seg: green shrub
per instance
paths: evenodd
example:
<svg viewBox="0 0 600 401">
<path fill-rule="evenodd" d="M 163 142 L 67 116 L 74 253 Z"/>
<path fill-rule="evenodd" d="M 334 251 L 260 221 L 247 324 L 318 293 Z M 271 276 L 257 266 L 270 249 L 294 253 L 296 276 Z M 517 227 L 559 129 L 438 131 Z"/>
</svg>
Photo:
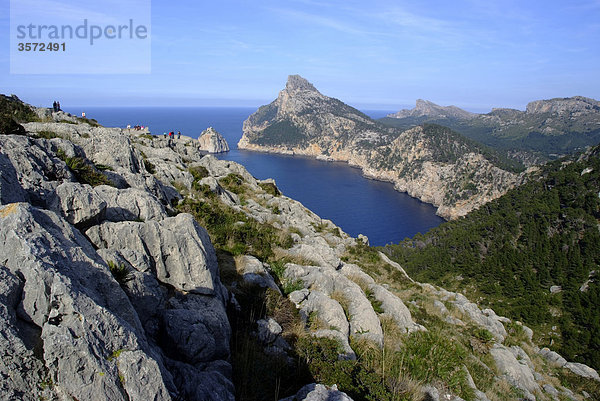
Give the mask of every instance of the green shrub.
<svg viewBox="0 0 600 401">
<path fill-rule="evenodd" d="M 271 226 L 247 217 L 244 213 L 235 211 L 219 203 L 218 199 L 214 198 L 203 199 L 198 201 L 187 198 L 178 206 L 178 210 L 192 214 L 202 226 L 206 228 L 215 247 L 228 251 L 235 255 L 249 253 L 264 261 L 268 260 L 273 254 L 273 248 L 282 244 L 277 231 Z"/>
<path fill-rule="evenodd" d="M 85 159 L 80 157 L 67 157 L 65 153 L 61 148 L 57 152 L 57 157 L 64 161 L 67 166 L 74 174 L 79 182 L 93 186 L 106 185 L 114 186 L 114 184 L 104 175 L 96 169 L 96 167 Z"/>
<path fill-rule="evenodd" d="M 51 139 L 56 138 L 60 138 L 61 136 L 55 132 L 51 131 L 43 130 L 35 133 L 34 136 L 36 138 Z"/>
<path fill-rule="evenodd" d="M 114 169 L 111 167 L 106 165 L 100 164 L 95 164 L 95 166 L 98 170 L 103 171 L 111 171 Z"/>
<path fill-rule="evenodd" d="M 467 355 L 466 349 L 458 342 L 446 337 L 439 332 L 426 331 L 417 331 L 408 336 L 401 351 L 403 367 L 412 378 L 427 383 L 437 380 L 441 380 L 455 393 L 467 400 L 471 400 L 475 397 L 473 391 L 468 385 L 466 372 L 463 368 Z"/>
<path fill-rule="evenodd" d="M 307 366 L 312 376 L 316 382 L 331 385 L 336 384 L 339 390 L 345 392 L 355 400 L 380 401 L 390 401 L 394 399 L 392 394 L 383 382 L 382 377 L 375 372 L 356 360 L 340 360 L 339 356 L 343 351 L 341 345 L 337 340 L 325 337 L 321 338 L 307 336 L 299 339 L 296 344 L 296 348 L 298 355 Z"/>
<path fill-rule="evenodd" d="M 507 336 L 504 342 L 505 345 L 510 346 L 516 345 L 520 346 L 523 343 L 527 343 L 529 340 L 522 325 L 518 324 L 512 321 L 504 325 L 507 331 Z"/>
<path fill-rule="evenodd" d="M 370 289 L 366 289 L 365 292 L 366 297 L 367 297 L 371 304 L 375 312 L 380 314 L 385 312 L 384 311 L 382 307 L 382 302 L 376 299 L 373 293 Z"/>
<path fill-rule="evenodd" d="M 156 172 L 156 170 L 155 165 L 148 160 L 147 159 L 143 159 L 143 163 L 145 168 L 147 172 L 151 174 L 155 174 Z"/>
<path fill-rule="evenodd" d="M 259 186 L 266 192 L 271 195 L 275 196 L 279 196 L 282 194 L 279 190 L 276 185 L 270 182 L 262 182 L 264 183 L 259 183 Z"/>
<path fill-rule="evenodd" d="M 293 292 L 305 288 L 304 283 L 300 280 L 284 280 L 282 288 L 283 294 L 288 295 Z"/>
<path fill-rule="evenodd" d="M 102 126 L 98 123 L 96 119 L 89 119 L 85 117 L 76 117 L 78 122 L 81 123 L 86 123 L 93 127 L 99 127 Z M 72 124 L 78 124 L 76 123 L 65 120 L 60 121 Z"/>
<path fill-rule="evenodd" d="M 243 179 L 239 174 L 231 173 L 226 176 L 220 179 L 219 182 L 222 187 L 236 194 L 240 195 L 246 192 L 246 188 L 245 188 Z"/>
<path fill-rule="evenodd" d="M 0 134 L 11 135 L 25 135 L 26 131 L 23 126 L 16 122 L 12 117 L 8 116 L 4 116 L 0 115 Z"/>
<path fill-rule="evenodd" d="M 27 122 L 38 121 L 39 119 L 31 107 L 27 105 L 15 96 L 8 97 L 4 95 L 0 95 L 0 124 L 10 119 L 16 122 Z M 1 128 L 0 132 L 3 132 Z"/>
<path fill-rule="evenodd" d="M 485 343 L 490 343 L 494 341 L 494 337 L 491 332 L 490 333 L 487 329 L 480 327 L 475 327 L 472 331 L 472 335 L 476 338 L 480 340 Z"/>
<path fill-rule="evenodd" d="M 195 167 L 190 167 L 189 170 L 190 173 L 193 177 L 195 181 L 198 181 L 210 175 L 208 170 L 203 166 L 193 166 Z"/>
<path fill-rule="evenodd" d="M 192 184 L 192 189 L 194 190 L 203 197 L 206 198 L 214 198 L 216 195 L 207 184 L 200 184 L 199 181 L 194 181 Z"/>
<path fill-rule="evenodd" d="M 122 285 L 129 281 L 133 279 L 133 275 L 129 269 L 123 264 L 118 265 L 112 261 L 108 261 L 108 265 L 111 273 L 117 282 Z"/>
</svg>

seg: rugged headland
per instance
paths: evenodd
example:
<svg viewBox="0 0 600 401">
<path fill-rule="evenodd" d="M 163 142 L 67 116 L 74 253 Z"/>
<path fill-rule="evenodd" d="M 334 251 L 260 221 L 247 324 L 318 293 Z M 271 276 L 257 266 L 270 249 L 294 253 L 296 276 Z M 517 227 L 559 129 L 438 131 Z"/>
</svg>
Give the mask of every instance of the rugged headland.
<svg viewBox="0 0 600 401">
<path fill-rule="evenodd" d="M 238 144 L 239 148 L 259 151 L 313 156 L 325 160 L 344 161 L 363 170 L 364 175 L 370 178 L 392 182 L 396 189 L 438 207 L 437 214 L 448 219 L 457 218 L 501 195 L 518 182 L 519 175 L 515 166 L 492 151 L 465 138 L 447 128 L 435 125 L 418 126 L 405 131 L 385 126 L 340 101 L 321 94 L 310 83 L 300 76 L 290 76 L 285 87 L 274 102 L 260 108 L 243 123 L 243 135 Z"/>
<path fill-rule="evenodd" d="M 13 97 L 0 97 L 0 388 L 0 398 L 10 400 L 299 400 L 463 400 L 470 401 L 599 399 L 599 373 L 585 365 L 570 362 L 533 342 L 534 334 L 527 326 L 480 307 L 461 294 L 412 280 L 398 264 L 281 193 L 273 180 L 256 180 L 241 165 L 205 155 L 188 141 L 169 142 L 163 138 L 110 128 L 60 112 L 32 108 Z"/>
</svg>

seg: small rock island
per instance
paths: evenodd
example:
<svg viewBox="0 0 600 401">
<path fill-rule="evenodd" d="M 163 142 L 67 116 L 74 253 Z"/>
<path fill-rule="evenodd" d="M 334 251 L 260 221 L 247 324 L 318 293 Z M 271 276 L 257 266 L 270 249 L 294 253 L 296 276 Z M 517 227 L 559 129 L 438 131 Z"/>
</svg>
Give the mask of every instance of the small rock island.
<svg viewBox="0 0 600 401">
<path fill-rule="evenodd" d="M 198 139 L 199 143 L 199 150 L 205 151 L 209 153 L 221 153 L 228 152 L 230 149 L 228 144 L 224 137 L 212 127 L 209 127 L 201 133 Z"/>
</svg>

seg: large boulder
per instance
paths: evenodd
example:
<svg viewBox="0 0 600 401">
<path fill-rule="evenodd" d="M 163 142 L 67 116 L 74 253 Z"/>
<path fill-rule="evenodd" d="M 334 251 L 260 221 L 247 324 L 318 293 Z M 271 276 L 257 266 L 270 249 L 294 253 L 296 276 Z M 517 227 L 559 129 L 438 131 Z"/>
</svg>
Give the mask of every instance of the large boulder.
<svg viewBox="0 0 600 401">
<path fill-rule="evenodd" d="M 383 333 L 379 319 L 370 302 L 365 295 L 360 287 L 329 265 L 323 267 L 315 266 L 304 266 L 288 263 L 285 267 L 284 275 L 286 279 L 291 281 L 300 280 L 305 287 L 312 291 L 319 291 L 341 302 L 348 317 L 349 329 L 350 335 L 363 337 L 381 345 L 383 342 Z"/>
<path fill-rule="evenodd" d="M 149 193 L 158 199 L 163 205 L 168 206 L 182 198 L 175 188 L 165 184 L 149 173 L 137 174 L 123 172 L 119 174 L 113 173 L 108 175 L 110 180 L 115 181 L 120 180 L 121 182 L 119 188 L 123 189 L 131 187 L 132 188 L 136 188 Z"/>
<path fill-rule="evenodd" d="M 535 382 L 534 372 L 526 361 L 518 360 L 510 349 L 501 345 L 497 344 L 489 351 L 496 364 L 498 371 L 502 373 L 511 384 L 525 392 L 526 399 L 531 400 L 535 400 L 533 393 L 540 390 L 539 385 Z"/>
<path fill-rule="evenodd" d="M 48 204 L 48 208 L 60 214 L 71 224 L 79 226 L 89 225 L 93 223 L 98 223 L 102 220 L 106 210 L 107 204 L 94 190 L 90 185 L 70 182 L 64 182 L 57 187 Z"/>
<path fill-rule="evenodd" d="M 148 220 L 161 220 L 168 217 L 164 207 L 156 197 L 145 191 L 136 188 L 120 189 L 105 185 L 102 185 L 95 188 L 96 193 L 106 202 L 106 213 L 105 218 L 110 221 L 116 222 L 120 221 L 135 220 L 147 221 Z"/>
<path fill-rule="evenodd" d="M 592 379 L 600 382 L 600 377 L 597 371 L 590 367 L 584 364 L 572 362 L 569 362 L 564 365 L 565 368 L 570 370 L 573 373 L 579 376 L 586 378 Z"/>
<path fill-rule="evenodd" d="M 48 149 L 52 147 L 49 141 L 41 139 L 35 140 L 26 136 L 0 135 L 0 149 L 2 169 L 0 187 L 0 193 L 4 202 L 26 200 L 37 206 L 46 207 L 46 203 L 58 185 L 65 181 L 75 181 L 73 175 L 62 161 L 56 157 L 55 153 Z M 14 189 L 14 194 L 8 194 Z M 22 187 L 20 191 L 18 186 Z"/>
<path fill-rule="evenodd" d="M 400 329 L 410 332 L 417 330 L 423 330 L 424 327 L 414 322 L 410 312 L 401 299 L 382 286 L 377 284 L 373 278 L 362 271 L 359 266 L 352 264 L 348 264 L 344 263 L 342 267 L 339 271 L 347 278 L 360 283 L 369 291 L 371 296 L 375 301 L 380 303 L 380 306 L 383 311 L 382 316 L 386 316 L 392 318 L 396 323 Z"/>
<path fill-rule="evenodd" d="M 229 356 L 229 344 L 231 332 L 225 309 L 219 298 L 191 294 L 184 297 L 170 298 L 169 303 L 169 308 L 163 312 L 163 325 L 164 339 L 163 348 L 173 357 L 179 360 L 193 365 L 203 362 L 208 362 L 216 360 L 226 360 Z"/>
<path fill-rule="evenodd" d="M 507 336 L 507 332 L 502 322 L 505 319 L 496 315 L 493 310 L 489 309 L 481 310 L 475 303 L 471 302 L 463 295 L 459 293 L 450 292 L 445 290 L 438 291 L 428 284 L 422 284 L 422 287 L 439 293 L 442 297 L 443 300 L 451 302 L 457 309 L 469 318 L 476 324 L 488 330 L 494 337 L 497 342 L 502 343 Z"/>
<path fill-rule="evenodd" d="M 238 273 L 245 282 L 265 288 L 270 288 L 280 293 L 279 287 L 277 285 L 274 280 L 261 261 L 254 257 L 249 255 L 240 255 L 235 258 L 236 269 Z"/>
<path fill-rule="evenodd" d="M 97 247 L 119 250 L 125 249 L 145 253 L 150 257 L 152 268 L 159 281 L 172 286 L 178 290 L 192 293 L 219 296 L 224 302 L 227 298 L 226 291 L 220 282 L 216 254 L 206 230 L 199 225 L 191 215 L 183 213 L 160 221 L 132 222 L 107 222 L 89 229 L 85 233 Z"/>
<path fill-rule="evenodd" d="M 338 331 L 346 337 L 350 334 L 349 327 L 343 307 L 337 301 L 332 299 L 323 292 L 315 290 L 310 292 L 307 298 L 299 304 L 300 310 L 300 314 L 304 321 L 308 321 L 313 316 L 326 326 L 325 328 Z"/>
</svg>

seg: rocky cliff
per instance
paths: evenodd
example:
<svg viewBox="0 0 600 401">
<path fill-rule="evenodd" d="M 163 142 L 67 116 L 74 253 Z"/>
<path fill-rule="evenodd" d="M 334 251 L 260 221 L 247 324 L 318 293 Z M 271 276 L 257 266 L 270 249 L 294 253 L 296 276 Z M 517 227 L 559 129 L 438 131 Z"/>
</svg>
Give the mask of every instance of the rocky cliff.
<svg viewBox="0 0 600 401">
<path fill-rule="evenodd" d="M 437 206 L 439 215 L 451 219 L 464 215 L 471 210 L 504 193 L 518 181 L 518 175 L 490 151 L 442 127 L 427 125 L 404 131 L 386 127 L 338 100 L 322 95 L 306 80 L 298 76 L 290 76 L 285 88 L 274 102 L 261 108 L 244 122 L 243 135 L 238 144 L 240 148 L 261 151 L 312 156 L 326 160 L 344 161 L 361 168 L 367 177 L 392 182 L 398 190 Z"/>
<path fill-rule="evenodd" d="M 460 294 L 412 281 L 399 265 L 364 244 L 281 193 L 272 180 L 256 180 L 241 165 L 204 155 L 189 141 L 176 141 L 171 147 L 166 139 L 89 125 L 76 119 L 75 124 L 42 121 L 23 123 L 23 135 L 0 133 L 0 351 L 0 398 L 18 400 L 196 400 L 271 399 L 301 400 L 400 399 L 506 400 L 521 398 L 545 400 L 594 398 L 597 373 L 585 365 L 569 363 L 555 353 L 535 347 L 529 328 L 480 308 Z"/>
<path fill-rule="evenodd" d="M 228 152 L 230 149 L 228 144 L 224 137 L 213 128 L 209 127 L 201 133 L 198 139 L 199 149 L 205 151 L 209 153 L 219 153 Z"/>
</svg>

